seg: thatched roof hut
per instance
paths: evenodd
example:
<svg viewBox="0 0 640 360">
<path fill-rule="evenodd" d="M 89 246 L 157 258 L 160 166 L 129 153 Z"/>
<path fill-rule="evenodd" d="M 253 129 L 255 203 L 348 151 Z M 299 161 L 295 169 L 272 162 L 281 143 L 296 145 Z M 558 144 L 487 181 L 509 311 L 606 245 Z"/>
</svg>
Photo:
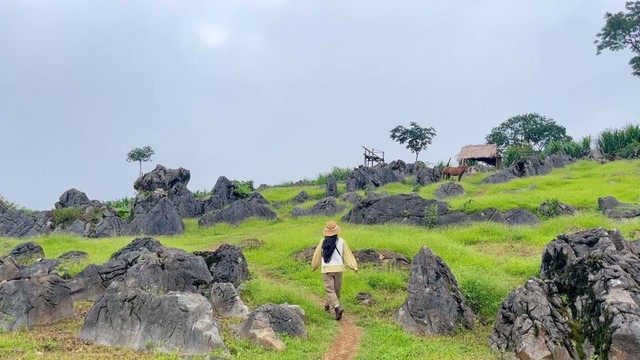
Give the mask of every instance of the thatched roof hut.
<svg viewBox="0 0 640 360">
<path fill-rule="evenodd" d="M 457 161 L 462 164 L 466 160 L 470 160 L 481 161 L 494 166 L 499 169 L 502 167 L 502 161 L 500 153 L 498 152 L 497 145 L 493 144 L 488 144 L 484 145 L 467 145 L 462 148 L 460 152 L 456 157 Z"/>
</svg>

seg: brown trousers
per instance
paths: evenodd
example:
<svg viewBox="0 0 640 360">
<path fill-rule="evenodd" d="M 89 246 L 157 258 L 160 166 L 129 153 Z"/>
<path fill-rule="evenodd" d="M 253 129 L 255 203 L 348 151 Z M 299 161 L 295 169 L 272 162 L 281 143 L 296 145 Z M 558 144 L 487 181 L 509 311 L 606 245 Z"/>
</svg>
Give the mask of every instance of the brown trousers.
<svg viewBox="0 0 640 360">
<path fill-rule="evenodd" d="M 329 306 L 330 310 L 332 310 L 339 306 L 339 299 L 340 297 L 343 278 L 343 272 L 332 272 L 328 273 L 322 273 L 322 279 L 327 295 L 327 302 Z"/>
</svg>

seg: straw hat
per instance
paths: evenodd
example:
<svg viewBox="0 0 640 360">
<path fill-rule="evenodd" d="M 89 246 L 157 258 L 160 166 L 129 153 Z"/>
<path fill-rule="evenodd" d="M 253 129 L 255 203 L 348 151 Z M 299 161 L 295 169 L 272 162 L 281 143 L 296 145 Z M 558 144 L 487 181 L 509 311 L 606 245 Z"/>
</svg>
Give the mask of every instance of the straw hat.
<svg viewBox="0 0 640 360">
<path fill-rule="evenodd" d="M 325 229 L 323 230 L 323 234 L 326 236 L 331 236 L 339 234 L 341 230 L 337 223 L 335 221 L 331 220 L 332 221 L 327 222 Z"/>
</svg>

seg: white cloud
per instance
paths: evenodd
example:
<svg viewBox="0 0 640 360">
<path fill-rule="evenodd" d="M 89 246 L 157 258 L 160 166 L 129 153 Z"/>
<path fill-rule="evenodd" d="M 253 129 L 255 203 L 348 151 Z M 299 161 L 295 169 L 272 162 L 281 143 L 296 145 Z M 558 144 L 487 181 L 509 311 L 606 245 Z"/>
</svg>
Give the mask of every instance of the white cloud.
<svg viewBox="0 0 640 360">
<path fill-rule="evenodd" d="M 197 24 L 193 26 L 193 30 L 195 34 L 202 44 L 208 47 L 215 47 L 217 48 L 226 46 L 232 36 L 231 32 L 223 28 L 219 27 L 215 27 L 210 25 Z"/>
</svg>

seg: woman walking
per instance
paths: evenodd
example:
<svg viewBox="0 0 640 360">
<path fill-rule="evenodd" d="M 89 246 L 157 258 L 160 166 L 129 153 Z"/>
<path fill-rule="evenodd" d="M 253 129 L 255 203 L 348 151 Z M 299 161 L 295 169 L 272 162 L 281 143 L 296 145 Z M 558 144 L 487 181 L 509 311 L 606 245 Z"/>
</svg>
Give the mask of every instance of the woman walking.
<svg viewBox="0 0 640 360">
<path fill-rule="evenodd" d="M 311 265 L 314 271 L 321 267 L 322 278 L 323 284 L 327 293 L 327 302 L 325 305 L 325 310 L 335 312 L 335 319 L 340 320 L 344 312 L 339 303 L 342 285 L 344 268 L 345 265 L 353 270 L 357 273 L 358 269 L 356 260 L 349 248 L 345 240 L 337 236 L 341 230 L 337 223 L 332 220 L 327 223 L 323 232 L 324 238 L 318 245 L 315 250 Z"/>
</svg>

